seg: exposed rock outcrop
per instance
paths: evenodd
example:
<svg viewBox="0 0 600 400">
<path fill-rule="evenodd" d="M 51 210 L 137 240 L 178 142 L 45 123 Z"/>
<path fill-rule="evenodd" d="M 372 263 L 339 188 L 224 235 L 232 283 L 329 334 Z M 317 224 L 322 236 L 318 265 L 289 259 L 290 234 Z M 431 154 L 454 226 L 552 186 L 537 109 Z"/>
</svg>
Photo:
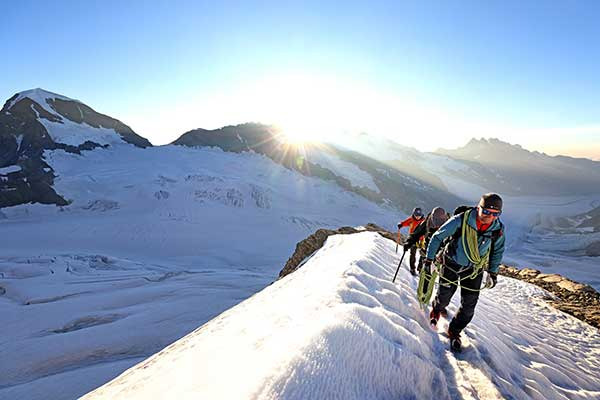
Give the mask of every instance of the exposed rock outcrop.
<svg viewBox="0 0 600 400">
<path fill-rule="evenodd" d="M 302 264 L 304 260 L 316 251 L 320 249 L 326 241 L 327 237 L 338 234 L 352 234 L 367 231 L 371 231 L 379 233 L 382 236 L 395 241 L 395 235 L 385 229 L 380 227 L 375 224 L 369 223 L 362 229 L 358 229 L 350 227 L 342 227 L 337 230 L 320 229 L 308 237 L 297 244 L 293 255 L 289 258 L 284 267 L 279 274 L 279 279 L 284 277 L 297 270 Z"/>
<path fill-rule="evenodd" d="M 595 327 L 600 329 L 600 294 L 592 287 L 573 281 L 558 274 L 544 274 L 538 270 L 527 268 L 522 269 L 501 265 L 499 274 L 531 283 L 544 289 L 554 296 L 547 299 L 554 307 L 575 317 Z M 297 244 L 294 254 L 288 260 L 279 275 L 280 279 L 296 271 L 307 259 L 311 255 L 322 247 L 328 236 L 339 234 L 351 234 L 366 231 L 373 231 L 395 242 L 396 235 L 374 224 L 369 224 L 363 229 L 357 229 L 350 227 L 343 227 L 336 230 L 319 229 L 307 238 Z"/>
</svg>

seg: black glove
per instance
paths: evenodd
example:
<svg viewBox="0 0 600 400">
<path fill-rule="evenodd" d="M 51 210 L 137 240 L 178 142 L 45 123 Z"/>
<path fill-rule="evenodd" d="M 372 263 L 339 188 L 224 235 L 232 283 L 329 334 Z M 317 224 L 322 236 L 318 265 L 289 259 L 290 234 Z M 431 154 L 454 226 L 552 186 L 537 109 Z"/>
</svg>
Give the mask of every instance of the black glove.
<svg viewBox="0 0 600 400">
<path fill-rule="evenodd" d="M 488 271 L 488 276 L 486 284 L 490 289 L 495 287 L 497 283 L 497 273 Z"/>
<path fill-rule="evenodd" d="M 426 258 L 423 263 L 423 269 L 424 267 L 426 272 L 431 273 L 431 268 L 433 261 L 433 260 Z"/>
<path fill-rule="evenodd" d="M 400 223 L 399 222 L 397 226 L 398 228 L 399 231 L 402 227 Z"/>
<path fill-rule="evenodd" d="M 404 244 L 403 246 L 404 252 L 407 252 L 413 247 L 407 244 Z"/>
</svg>

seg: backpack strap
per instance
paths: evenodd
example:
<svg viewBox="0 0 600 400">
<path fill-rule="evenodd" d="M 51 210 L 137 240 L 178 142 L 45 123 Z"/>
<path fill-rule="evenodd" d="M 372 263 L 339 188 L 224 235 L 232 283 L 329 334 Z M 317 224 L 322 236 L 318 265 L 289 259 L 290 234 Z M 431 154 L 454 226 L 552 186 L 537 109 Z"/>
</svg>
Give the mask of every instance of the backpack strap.
<svg viewBox="0 0 600 400">
<path fill-rule="evenodd" d="M 455 254 L 458 246 L 458 241 L 461 240 L 462 233 L 462 229 L 459 228 L 448 240 L 446 246 L 446 252 L 448 252 L 448 255 Z M 501 221 L 497 220 L 501 227 L 491 232 L 491 239 L 490 256 L 494 254 L 495 244 L 496 240 L 503 235 L 504 226 Z M 456 215 L 460 215 L 461 221 L 461 226 L 466 212 L 462 212 Z M 474 208 L 472 206 L 469 210 Z"/>
<path fill-rule="evenodd" d="M 499 225 L 500 223 L 500 228 L 496 230 L 492 231 L 490 251 L 490 256 L 493 256 L 495 248 L 495 243 L 497 239 L 503 235 L 504 226 L 501 221 L 498 220 Z"/>
</svg>

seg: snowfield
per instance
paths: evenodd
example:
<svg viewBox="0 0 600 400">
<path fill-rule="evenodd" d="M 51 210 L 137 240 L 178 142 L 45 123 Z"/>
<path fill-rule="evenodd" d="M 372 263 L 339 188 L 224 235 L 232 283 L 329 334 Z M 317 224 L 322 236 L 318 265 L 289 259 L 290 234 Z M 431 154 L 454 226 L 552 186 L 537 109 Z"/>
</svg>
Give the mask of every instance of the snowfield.
<svg viewBox="0 0 600 400">
<path fill-rule="evenodd" d="M 23 205 L 4 209 L 0 221 L 3 238 L 3 252 L 0 256 L 0 313 L 4 322 L 0 337 L 0 359 L 12 361 L 0 363 L 0 399 L 72 399 L 92 390 L 273 282 L 298 242 L 319 228 L 338 228 L 343 225 L 359 225 L 369 221 L 391 227 L 399 216 L 392 210 L 380 207 L 331 183 L 307 177 L 286 169 L 267 158 L 253 153 L 228 153 L 212 148 L 193 149 L 177 146 L 142 149 L 124 143 L 75 155 L 60 150 L 46 152 L 45 158 L 57 175 L 55 186 L 57 191 L 73 202 L 69 206 Z"/>
<path fill-rule="evenodd" d="M 461 354 L 453 354 L 444 335 L 432 331 L 414 296 L 417 282 L 404 265 L 395 285 L 390 282 L 399 258 L 394 252 L 394 243 L 374 233 L 334 236 L 298 271 L 266 288 L 83 398 L 88 399 L 176 399 L 199 398 L 222 399 L 367 399 L 427 398 L 452 399 L 591 399 L 600 397 L 600 337 L 596 329 L 547 305 L 543 299 L 548 293 L 526 283 L 501 277 L 496 288 L 482 292 L 475 318 L 466 331 L 466 346 Z M 450 316 L 457 311 L 458 295 L 449 309 Z"/>
</svg>

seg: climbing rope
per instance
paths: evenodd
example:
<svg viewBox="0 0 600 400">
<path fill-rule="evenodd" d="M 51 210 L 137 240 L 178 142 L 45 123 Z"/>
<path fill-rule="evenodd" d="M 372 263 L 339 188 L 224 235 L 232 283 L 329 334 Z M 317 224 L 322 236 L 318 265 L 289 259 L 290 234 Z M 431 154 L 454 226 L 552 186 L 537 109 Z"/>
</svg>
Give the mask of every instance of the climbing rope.
<svg viewBox="0 0 600 400">
<path fill-rule="evenodd" d="M 473 265 L 473 273 L 469 276 L 469 280 L 475 278 L 479 273 L 483 269 L 488 265 L 490 253 L 489 247 L 487 251 L 482 257 L 479 252 L 479 247 L 477 230 L 471 227 L 467 222 L 473 209 L 465 212 L 462 223 L 461 232 L 461 239 L 464 252 L 467 258 Z"/>
<path fill-rule="evenodd" d="M 460 279 L 453 281 L 443 276 L 442 272 L 442 268 L 446 268 L 458 275 L 458 272 L 447 266 L 443 266 L 438 263 L 434 263 L 431 273 L 427 272 L 425 267 L 422 268 L 419 275 L 419 280 L 417 290 L 417 299 L 420 305 L 423 310 L 430 302 L 434 287 L 442 284 L 435 280 L 439 277 L 439 280 L 451 285 L 458 286 L 460 282 Z M 486 289 L 490 288 L 486 281 L 486 284 L 478 289 L 474 289 L 462 286 L 460 290 L 465 289 L 474 292 L 480 292 Z M 429 282 L 427 290 L 424 291 L 425 281 Z M 470 275 L 467 279 L 471 279 Z"/>
<path fill-rule="evenodd" d="M 422 308 L 428 305 L 432 296 L 434 285 L 435 287 L 435 280 L 438 274 L 437 268 L 434 268 L 431 274 L 427 272 L 425 266 L 420 270 L 417 292 L 417 298 Z M 425 281 L 429 281 L 428 287 L 426 292 L 424 292 Z"/>
<path fill-rule="evenodd" d="M 443 266 L 436 263 L 434 268 L 437 272 L 440 279 L 451 285 L 459 286 L 460 280 L 453 281 L 443 276 L 441 272 L 442 268 L 446 268 L 457 275 L 459 275 L 458 271 L 456 271 L 451 268 L 447 266 Z M 478 289 L 472 289 L 467 287 L 461 286 L 461 290 L 464 289 L 475 292 L 480 292 L 485 289 L 489 288 L 487 282 L 484 286 Z M 471 279 L 477 276 L 472 274 L 467 277 L 467 279 Z"/>
</svg>

